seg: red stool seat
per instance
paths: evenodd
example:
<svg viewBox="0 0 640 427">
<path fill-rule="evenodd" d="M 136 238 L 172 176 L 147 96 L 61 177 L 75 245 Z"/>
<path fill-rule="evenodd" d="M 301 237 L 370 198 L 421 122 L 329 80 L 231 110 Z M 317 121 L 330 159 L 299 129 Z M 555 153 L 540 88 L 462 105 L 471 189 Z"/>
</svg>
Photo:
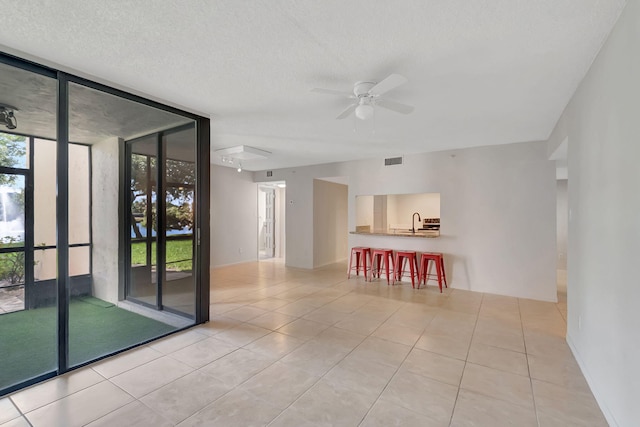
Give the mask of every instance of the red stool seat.
<svg viewBox="0 0 640 427">
<path fill-rule="evenodd" d="M 362 260 L 363 273 L 366 281 L 368 280 L 367 272 L 371 270 L 371 249 L 367 247 L 353 247 L 351 250 L 348 272 L 348 278 L 350 278 L 351 271 L 354 270 L 356 271 L 356 275 L 359 276 L 361 261 Z M 355 257 L 356 264 L 355 267 L 352 267 L 354 258 Z M 367 257 L 369 261 L 369 266 L 367 266 Z"/>
<path fill-rule="evenodd" d="M 395 266 L 393 258 L 393 251 L 390 249 L 372 249 L 371 253 L 372 261 L 372 277 L 376 277 L 380 278 L 381 271 L 383 267 L 386 275 L 388 286 L 390 277 L 393 283 L 395 283 Z M 390 270 L 389 266 L 391 263 L 391 277 L 390 275 Z"/>
<path fill-rule="evenodd" d="M 412 287 L 415 288 L 415 279 L 418 279 L 418 285 L 419 283 L 419 271 L 417 261 L 417 253 L 414 251 L 397 251 L 395 255 L 396 280 L 401 280 L 401 279 L 405 273 L 405 265 L 407 260 L 409 263 L 410 274 L 411 276 Z"/>
<path fill-rule="evenodd" d="M 441 294 L 443 282 L 446 288 L 447 287 L 446 276 L 444 265 L 444 257 L 442 253 L 430 252 L 426 253 L 422 253 L 420 260 L 420 275 L 418 285 L 420 288 L 420 284 L 423 280 L 426 287 L 427 281 L 430 277 L 437 276 L 438 283 Z M 436 265 L 436 274 L 429 274 L 429 263 L 431 261 Z"/>
</svg>

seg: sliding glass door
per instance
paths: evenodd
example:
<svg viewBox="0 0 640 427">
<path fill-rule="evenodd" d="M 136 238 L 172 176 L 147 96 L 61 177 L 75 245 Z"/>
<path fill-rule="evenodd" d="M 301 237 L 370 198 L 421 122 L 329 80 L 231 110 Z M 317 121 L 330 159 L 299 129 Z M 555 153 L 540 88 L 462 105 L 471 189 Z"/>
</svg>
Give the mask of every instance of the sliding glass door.
<svg viewBox="0 0 640 427">
<path fill-rule="evenodd" d="M 57 347 L 57 297 L 54 264 L 52 281 L 47 281 L 48 267 L 44 246 L 55 244 L 55 157 L 46 152 L 49 145 L 55 147 L 57 134 L 56 105 L 58 83 L 54 76 L 26 67 L 20 67 L 0 60 L 0 117 L 13 116 L 11 121 L 0 121 L 0 362 L 0 393 L 53 375 L 58 368 Z M 52 220 L 46 225 L 41 220 L 46 216 Z M 53 245 L 52 255 L 55 261 L 56 251 Z M 47 233 L 41 232 L 50 225 Z"/>
<path fill-rule="evenodd" d="M 208 119 L 21 59 L 0 52 L 0 362 L 0 396 L 5 394 L 208 319 L 209 291 L 208 248 L 209 128 Z"/>
<path fill-rule="evenodd" d="M 163 187 L 160 192 L 163 196 L 164 227 L 159 230 L 164 239 L 161 243 L 164 248 L 164 267 L 162 288 L 162 300 L 164 309 L 193 318 L 195 316 L 194 255 L 196 241 L 194 237 L 197 233 L 195 225 L 196 155 L 196 139 L 195 126 L 188 125 L 162 134 L 161 144 L 164 154 Z"/>
<path fill-rule="evenodd" d="M 175 128 L 145 136 L 127 142 L 127 175 L 129 183 L 127 221 L 130 226 L 127 245 L 128 267 L 126 293 L 127 299 L 155 309 L 169 312 L 190 318 L 195 318 L 195 288 L 194 263 L 195 236 L 196 164 L 196 139 L 195 124 L 187 124 Z"/>
<path fill-rule="evenodd" d="M 128 174 L 128 181 L 130 185 L 128 196 L 128 209 L 126 222 L 129 226 L 130 231 L 127 244 L 128 250 L 127 259 L 126 298 L 160 310 L 161 304 L 158 291 L 157 246 L 157 215 L 158 141 L 156 135 L 152 135 L 127 143 Z"/>
</svg>

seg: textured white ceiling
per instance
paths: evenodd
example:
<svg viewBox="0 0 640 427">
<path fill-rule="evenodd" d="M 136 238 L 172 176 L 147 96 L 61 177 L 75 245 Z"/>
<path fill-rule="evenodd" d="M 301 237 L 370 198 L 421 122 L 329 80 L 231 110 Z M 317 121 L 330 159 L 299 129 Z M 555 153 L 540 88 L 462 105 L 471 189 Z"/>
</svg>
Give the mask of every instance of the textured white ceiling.
<svg viewBox="0 0 640 427">
<path fill-rule="evenodd" d="M 123 1 L 75 0 L 3 2 L 4 18 L 0 30 L 0 42 L 11 50 L 19 51 L 212 116 L 212 150 L 244 144 L 274 153 L 270 158 L 242 165 L 249 170 L 322 163 L 339 160 L 378 157 L 446 149 L 546 139 L 625 5 L 625 0 L 480 0 L 345 1 L 341 0 L 188 1 L 150 0 Z M 387 98 L 416 106 L 408 117 L 378 109 L 374 123 L 359 122 L 334 119 L 349 101 L 308 92 L 315 87 L 349 91 L 357 80 L 379 81 L 393 72 L 407 76 L 409 83 L 389 93 Z"/>
</svg>

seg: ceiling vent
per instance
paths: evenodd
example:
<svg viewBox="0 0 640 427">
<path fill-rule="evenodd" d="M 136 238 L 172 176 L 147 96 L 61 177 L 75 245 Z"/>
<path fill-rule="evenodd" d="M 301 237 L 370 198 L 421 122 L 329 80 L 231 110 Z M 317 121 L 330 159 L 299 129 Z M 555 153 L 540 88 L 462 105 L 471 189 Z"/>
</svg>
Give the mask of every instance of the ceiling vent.
<svg viewBox="0 0 640 427">
<path fill-rule="evenodd" d="M 385 166 L 400 165 L 404 164 L 403 163 L 403 157 L 394 157 L 390 158 L 385 158 L 384 162 Z"/>
</svg>

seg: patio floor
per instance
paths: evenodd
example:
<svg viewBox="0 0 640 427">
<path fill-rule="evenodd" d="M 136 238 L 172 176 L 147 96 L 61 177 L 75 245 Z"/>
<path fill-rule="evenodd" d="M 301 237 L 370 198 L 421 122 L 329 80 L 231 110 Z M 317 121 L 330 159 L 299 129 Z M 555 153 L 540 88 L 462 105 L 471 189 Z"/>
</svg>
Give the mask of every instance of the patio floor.
<svg viewBox="0 0 640 427">
<path fill-rule="evenodd" d="M 5 288 L 0 288 L 0 314 L 9 313 L 25 309 L 24 308 L 24 285 L 19 287 Z"/>
</svg>

